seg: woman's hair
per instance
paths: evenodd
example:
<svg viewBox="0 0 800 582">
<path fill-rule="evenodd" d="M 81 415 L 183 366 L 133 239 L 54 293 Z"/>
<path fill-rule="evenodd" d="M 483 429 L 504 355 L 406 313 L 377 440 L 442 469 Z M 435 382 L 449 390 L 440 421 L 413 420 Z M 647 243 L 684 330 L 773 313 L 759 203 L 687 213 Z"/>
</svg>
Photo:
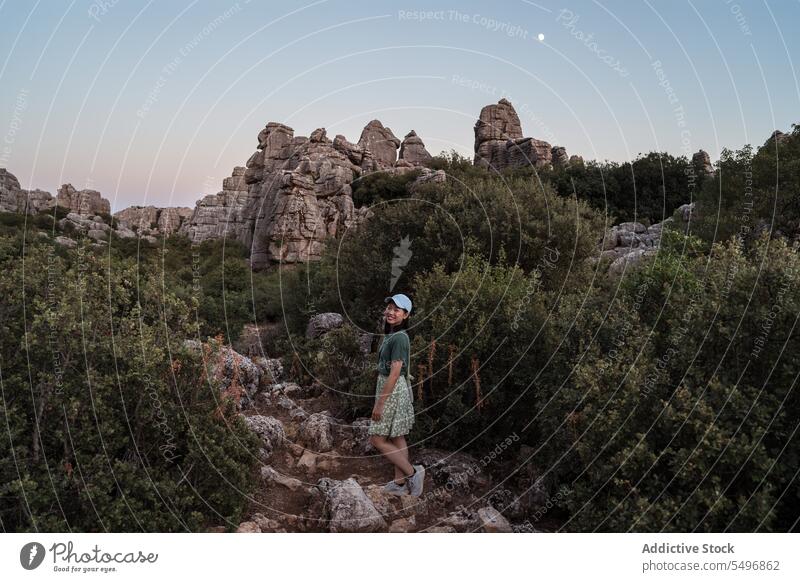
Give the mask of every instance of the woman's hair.
<svg viewBox="0 0 800 582">
<path fill-rule="evenodd" d="M 408 330 L 408 323 L 410 316 L 404 319 L 400 325 L 392 327 L 384 318 L 383 331 L 384 335 L 398 331 L 403 330 Z"/>
</svg>

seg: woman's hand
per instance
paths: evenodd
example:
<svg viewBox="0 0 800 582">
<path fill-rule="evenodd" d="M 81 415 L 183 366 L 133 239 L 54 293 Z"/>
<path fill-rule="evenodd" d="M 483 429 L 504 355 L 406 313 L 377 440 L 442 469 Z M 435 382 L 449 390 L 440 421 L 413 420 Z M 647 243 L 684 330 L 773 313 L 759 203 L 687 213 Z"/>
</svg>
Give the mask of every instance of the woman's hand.
<svg viewBox="0 0 800 582">
<path fill-rule="evenodd" d="M 382 417 L 384 410 L 385 403 L 381 400 L 377 400 L 373 408 L 371 417 L 373 421 L 380 421 Z"/>
</svg>

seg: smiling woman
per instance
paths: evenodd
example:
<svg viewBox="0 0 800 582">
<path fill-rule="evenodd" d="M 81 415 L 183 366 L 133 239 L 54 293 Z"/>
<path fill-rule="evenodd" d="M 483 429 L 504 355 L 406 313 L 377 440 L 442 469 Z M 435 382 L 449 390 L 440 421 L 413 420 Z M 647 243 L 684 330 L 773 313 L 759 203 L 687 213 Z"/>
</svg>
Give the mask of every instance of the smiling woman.
<svg viewBox="0 0 800 582">
<path fill-rule="evenodd" d="M 389 494 L 419 496 L 423 490 L 424 470 L 422 466 L 410 464 L 405 436 L 409 434 L 414 423 L 414 412 L 411 387 L 408 379 L 409 367 L 410 341 L 406 332 L 408 325 L 408 317 L 412 308 L 412 301 L 404 293 L 385 298 L 387 305 L 384 312 L 384 339 L 379 350 L 378 375 L 375 394 L 376 400 L 372 413 L 369 434 L 372 445 L 394 465 L 394 479 L 383 488 Z"/>
</svg>

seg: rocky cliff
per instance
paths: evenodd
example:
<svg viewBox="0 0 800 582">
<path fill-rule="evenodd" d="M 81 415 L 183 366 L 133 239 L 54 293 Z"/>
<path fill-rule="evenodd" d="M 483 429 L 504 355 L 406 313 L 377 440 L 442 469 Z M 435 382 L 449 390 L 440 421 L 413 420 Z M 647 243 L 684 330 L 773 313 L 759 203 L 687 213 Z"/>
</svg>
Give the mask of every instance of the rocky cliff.
<svg viewBox="0 0 800 582">
<path fill-rule="evenodd" d="M 0 168 L 0 211 L 24 214 L 34 214 L 58 206 L 74 214 L 85 216 L 110 213 L 110 202 L 101 196 L 100 192 L 91 189 L 77 190 L 70 184 L 64 184 L 59 188 L 55 199 L 50 192 L 36 189 L 32 190 L 22 189 L 17 178 L 5 169 Z"/>
</svg>

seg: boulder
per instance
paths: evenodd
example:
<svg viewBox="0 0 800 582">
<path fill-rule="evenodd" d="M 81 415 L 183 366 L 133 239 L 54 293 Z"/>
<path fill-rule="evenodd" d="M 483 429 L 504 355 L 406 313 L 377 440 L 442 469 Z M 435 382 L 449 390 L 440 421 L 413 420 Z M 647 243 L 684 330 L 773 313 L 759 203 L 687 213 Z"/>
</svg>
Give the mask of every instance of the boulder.
<svg viewBox="0 0 800 582">
<path fill-rule="evenodd" d="M 253 363 L 258 367 L 262 375 L 262 382 L 268 384 L 277 384 L 283 379 L 284 371 L 281 359 L 277 358 L 267 358 L 260 356 L 252 358 Z"/>
<path fill-rule="evenodd" d="M 337 313 L 327 312 L 329 313 L 322 313 L 312 316 L 308 324 L 306 332 L 306 337 L 312 339 L 320 337 L 330 331 L 343 325 L 344 321 L 343 316 Z"/>
<path fill-rule="evenodd" d="M 261 529 L 255 522 L 251 521 L 241 522 L 237 529 L 235 533 L 262 533 Z"/>
<path fill-rule="evenodd" d="M 317 452 L 325 452 L 330 451 L 333 447 L 333 438 L 330 421 L 326 416 L 320 413 L 312 413 L 301 425 L 299 431 L 299 436 L 306 446 L 312 448 Z"/>
<path fill-rule="evenodd" d="M 325 513 L 324 517 L 328 522 L 330 532 L 376 532 L 385 530 L 387 526 L 386 522 L 358 483 L 352 478 L 343 481 L 339 481 L 327 478 L 321 478 L 315 487 L 322 493 L 325 499 Z"/>
<path fill-rule="evenodd" d="M 300 457 L 297 462 L 297 467 L 302 470 L 309 474 L 314 473 L 317 467 L 317 455 L 309 450 L 304 450 L 303 454 Z"/>
<path fill-rule="evenodd" d="M 282 486 L 292 491 L 297 491 L 303 489 L 303 483 L 298 479 L 284 475 L 280 473 L 270 466 L 264 466 L 261 470 L 261 476 L 264 481 Z"/>
<path fill-rule="evenodd" d="M 213 365 L 213 374 L 221 381 L 221 390 L 226 390 L 235 384 L 243 389 L 240 403 L 241 407 L 252 405 L 254 398 L 260 388 L 261 371 L 250 359 L 225 346 L 220 349 L 217 360 Z"/>
<path fill-rule="evenodd" d="M 77 242 L 73 239 L 63 236 L 58 236 L 53 239 L 58 244 L 64 246 L 68 248 L 73 248 L 77 247 Z"/>
<path fill-rule="evenodd" d="M 264 449 L 267 457 L 271 456 L 274 452 L 282 446 L 286 440 L 285 431 L 282 422 L 274 417 L 259 415 L 245 417 L 245 421 L 249 428 L 259 436 L 262 441 Z"/>
</svg>

